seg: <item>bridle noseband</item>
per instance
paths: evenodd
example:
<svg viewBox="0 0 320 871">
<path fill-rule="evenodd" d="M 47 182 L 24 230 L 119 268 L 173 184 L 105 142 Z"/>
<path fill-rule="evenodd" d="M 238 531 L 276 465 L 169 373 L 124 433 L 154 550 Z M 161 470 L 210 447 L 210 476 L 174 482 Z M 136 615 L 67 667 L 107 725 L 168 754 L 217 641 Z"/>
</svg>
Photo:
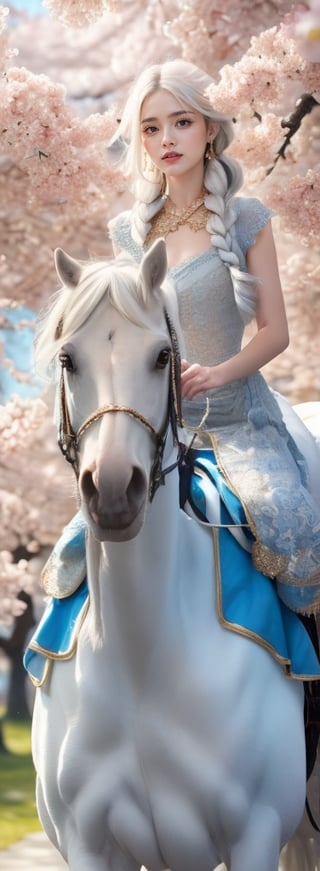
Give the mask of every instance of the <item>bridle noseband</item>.
<svg viewBox="0 0 320 871">
<path fill-rule="evenodd" d="M 183 427 L 181 404 L 180 375 L 180 357 L 176 332 L 166 310 L 164 310 L 166 322 L 171 342 L 170 369 L 170 381 L 168 411 L 166 422 L 162 431 L 157 431 L 151 422 L 143 415 L 131 407 L 120 405 L 107 405 L 99 408 L 89 415 L 75 433 L 72 426 L 66 399 L 64 375 L 65 364 L 61 362 L 60 395 L 60 418 L 58 436 L 58 443 L 64 457 L 72 466 L 78 479 L 79 473 L 79 448 L 81 439 L 87 429 L 105 415 L 111 413 L 124 413 L 130 415 L 147 429 L 155 439 L 156 449 L 151 471 L 149 490 L 149 499 L 151 503 L 158 486 L 165 483 L 165 476 L 179 464 L 179 453 L 177 460 L 166 469 L 162 468 L 163 456 L 170 422 L 175 441 L 179 446 L 178 425 Z"/>
</svg>

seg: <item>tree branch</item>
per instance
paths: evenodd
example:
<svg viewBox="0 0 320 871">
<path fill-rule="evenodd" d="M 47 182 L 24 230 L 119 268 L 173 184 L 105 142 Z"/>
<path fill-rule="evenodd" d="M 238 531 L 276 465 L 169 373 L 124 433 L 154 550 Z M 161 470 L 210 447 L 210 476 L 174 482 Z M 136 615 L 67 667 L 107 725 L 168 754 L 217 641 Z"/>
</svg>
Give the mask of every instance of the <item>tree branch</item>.
<svg viewBox="0 0 320 871">
<path fill-rule="evenodd" d="M 319 103 L 311 93 L 303 93 L 296 102 L 296 107 L 292 114 L 288 118 L 281 121 L 281 128 L 288 128 L 288 131 L 281 146 L 277 152 L 273 165 L 267 170 L 267 176 L 271 174 L 277 163 L 280 157 L 286 160 L 286 151 L 290 143 L 292 138 L 300 128 L 303 118 L 312 111 L 315 106 L 319 106 Z"/>
</svg>

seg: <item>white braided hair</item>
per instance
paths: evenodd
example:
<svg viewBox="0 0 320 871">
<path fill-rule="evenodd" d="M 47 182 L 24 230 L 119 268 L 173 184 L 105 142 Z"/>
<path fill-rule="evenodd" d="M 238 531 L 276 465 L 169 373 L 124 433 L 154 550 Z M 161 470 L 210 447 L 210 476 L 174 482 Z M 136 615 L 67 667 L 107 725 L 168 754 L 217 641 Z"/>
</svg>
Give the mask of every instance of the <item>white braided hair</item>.
<svg viewBox="0 0 320 871">
<path fill-rule="evenodd" d="M 117 134 L 108 149 L 110 155 L 119 149 L 126 173 L 132 179 L 135 202 L 132 212 L 132 237 L 138 244 L 143 245 L 150 229 L 152 219 L 164 205 L 166 198 L 164 194 L 165 176 L 155 167 L 150 170 L 145 168 L 145 153 L 141 138 L 140 122 L 142 105 L 147 96 L 161 89 L 166 90 L 175 96 L 185 106 L 201 112 L 207 123 L 214 121 L 219 123 L 218 131 L 213 139 L 215 159 L 209 160 L 204 158 L 204 186 L 209 193 L 205 198 L 205 204 L 210 214 L 207 225 L 212 244 L 216 248 L 223 263 L 230 270 L 236 302 L 244 322 L 250 321 L 255 313 L 255 296 L 256 278 L 240 270 L 241 254 L 233 228 L 237 215 L 232 203 L 234 195 L 242 185 L 243 178 L 240 163 L 225 155 L 224 151 L 233 139 L 233 127 L 230 119 L 214 109 L 208 96 L 208 90 L 213 83 L 209 75 L 190 63 L 180 59 L 150 66 L 137 79 L 125 106 Z"/>
</svg>

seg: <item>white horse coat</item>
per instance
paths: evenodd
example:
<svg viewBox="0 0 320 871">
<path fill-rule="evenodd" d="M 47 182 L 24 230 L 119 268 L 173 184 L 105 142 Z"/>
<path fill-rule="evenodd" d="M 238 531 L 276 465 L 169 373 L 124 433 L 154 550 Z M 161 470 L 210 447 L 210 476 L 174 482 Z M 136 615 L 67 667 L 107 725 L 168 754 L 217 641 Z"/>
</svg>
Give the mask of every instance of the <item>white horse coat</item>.
<svg viewBox="0 0 320 871">
<path fill-rule="evenodd" d="M 173 469 L 148 505 L 148 489 L 154 454 L 154 438 L 146 425 L 128 412 L 133 409 L 159 433 L 166 427 L 169 369 L 165 362 L 170 343 L 163 312 L 165 298 L 159 288 L 166 271 L 165 245 L 160 241 L 148 252 L 135 279 L 143 320 L 125 318 L 105 294 L 75 329 L 67 330 L 68 317 L 56 332 L 64 357 L 66 401 L 74 433 L 97 408 L 105 410 L 85 428 L 78 445 L 80 500 L 89 525 L 86 549 L 91 608 L 80 631 L 76 653 L 70 661 L 54 663 L 46 684 L 37 690 L 33 721 L 33 753 L 37 776 L 37 801 L 42 825 L 73 871 L 139 871 L 142 865 L 150 871 L 211 871 L 223 862 L 229 871 L 278 871 L 280 851 L 299 826 L 305 803 L 305 746 L 302 683 L 288 680 L 280 667 L 263 647 L 220 626 L 216 614 L 215 558 L 211 530 L 200 526 L 179 509 L 178 469 Z M 319 855 L 315 842 L 303 838 L 298 848 L 283 854 L 282 871 L 317 871 Z M 62 281 L 76 294 L 86 269 L 60 252 L 56 263 Z M 172 465 L 178 452 L 169 426 L 162 466 Z M 105 287 L 108 282 L 108 263 L 105 267 Z M 123 408 L 109 413 L 109 405 Z"/>
</svg>

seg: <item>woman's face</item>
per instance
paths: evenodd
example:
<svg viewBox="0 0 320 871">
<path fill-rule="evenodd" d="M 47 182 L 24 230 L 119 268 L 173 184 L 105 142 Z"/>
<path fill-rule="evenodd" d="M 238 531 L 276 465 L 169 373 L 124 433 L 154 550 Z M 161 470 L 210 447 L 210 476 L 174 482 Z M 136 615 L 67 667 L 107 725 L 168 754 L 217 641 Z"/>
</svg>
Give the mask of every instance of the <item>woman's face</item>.
<svg viewBox="0 0 320 871">
<path fill-rule="evenodd" d="M 203 172 L 205 150 L 208 142 L 214 134 L 213 128 L 218 127 L 213 122 L 208 126 L 204 117 L 201 113 L 187 106 L 166 90 L 158 90 L 144 100 L 141 111 L 141 137 L 144 147 L 152 162 L 163 173 L 167 176 L 177 177 L 201 167 Z"/>
</svg>

